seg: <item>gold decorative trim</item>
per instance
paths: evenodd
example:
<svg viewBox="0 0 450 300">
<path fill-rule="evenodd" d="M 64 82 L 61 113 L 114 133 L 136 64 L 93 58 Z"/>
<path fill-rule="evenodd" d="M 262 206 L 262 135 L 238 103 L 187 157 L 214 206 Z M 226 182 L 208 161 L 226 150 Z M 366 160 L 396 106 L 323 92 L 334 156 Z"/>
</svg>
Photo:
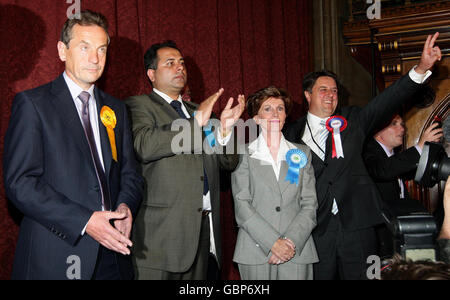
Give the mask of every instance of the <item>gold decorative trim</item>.
<svg viewBox="0 0 450 300">
<path fill-rule="evenodd" d="M 402 68 L 401 65 L 402 64 L 395 64 L 393 65 L 383 65 L 382 68 L 382 74 L 388 74 L 401 73 Z"/>
</svg>

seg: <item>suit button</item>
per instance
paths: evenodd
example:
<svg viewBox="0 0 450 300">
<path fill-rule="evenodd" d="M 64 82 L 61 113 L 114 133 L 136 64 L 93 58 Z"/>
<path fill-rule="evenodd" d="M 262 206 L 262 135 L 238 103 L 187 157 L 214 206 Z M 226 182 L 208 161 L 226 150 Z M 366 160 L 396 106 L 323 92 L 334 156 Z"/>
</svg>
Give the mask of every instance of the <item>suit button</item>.
<svg viewBox="0 0 450 300">
<path fill-rule="evenodd" d="M 278 212 L 282 211 L 281 210 L 281 209 L 278 205 L 275 210 Z"/>
</svg>

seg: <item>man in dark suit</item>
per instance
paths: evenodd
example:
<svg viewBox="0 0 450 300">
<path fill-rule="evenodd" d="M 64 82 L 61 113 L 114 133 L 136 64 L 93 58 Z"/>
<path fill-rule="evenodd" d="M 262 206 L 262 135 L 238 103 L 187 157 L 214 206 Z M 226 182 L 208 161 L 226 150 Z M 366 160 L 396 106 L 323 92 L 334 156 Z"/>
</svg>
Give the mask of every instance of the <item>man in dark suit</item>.
<svg viewBox="0 0 450 300">
<path fill-rule="evenodd" d="M 417 144 L 401 152 L 394 153 L 394 149 L 402 145 L 405 132 L 404 122 L 400 115 L 396 114 L 389 123 L 389 125 L 376 132 L 373 138 L 369 138 L 366 142 L 363 152 L 364 161 L 369 174 L 375 182 L 382 199 L 382 206 L 387 216 L 394 215 L 408 214 L 411 210 L 422 210 L 420 203 L 416 200 L 410 198 L 403 181 L 414 179 L 415 174 L 422 150 L 425 142 L 439 142 L 443 135 L 442 128 L 438 128 L 438 123 L 434 123 L 425 130 Z M 381 224 L 375 228 L 378 240 L 379 256 L 389 258 L 393 255 L 393 239 L 392 235 L 385 224 Z"/>
<path fill-rule="evenodd" d="M 133 273 L 129 248 L 132 244 L 129 238 L 133 219 L 132 213 L 136 213 L 142 195 L 143 183 L 134 154 L 131 135 L 125 105 L 97 88 L 94 84 L 103 72 L 109 40 L 106 17 L 94 12 L 84 10 L 79 18 L 66 20 L 58 46 L 59 58 L 65 62 L 65 72 L 53 81 L 40 87 L 17 94 L 14 100 L 9 126 L 5 139 L 4 162 L 4 178 L 7 196 L 24 215 L 20 230 L 13 269 L 13 279 L 132 279 Z"/>
<path fill-rule="evenodd" d="M 364 165 L 362 157 L 362 150 L 365 139 L 369 133 L 397 111 L 402 103 L 413 96 L 427 76 L 428 71 L 441 56 L 439 48 L 434 46 L 438 33 L 434 37 L 429 36 L 425 44 L 423 54 L 418 65 L 373 100 L 365 108 L 347 107 L 337 110 L 338 98 L 338 88 L 336 76 L 330 71 L 314 72 L 307 75 L 303 82 L 304 95 L 309 105 L 308 114 L 286 128 L 285 137 L 291 141 L 308 145 L 312 150 L 319 206 L 317 216 L 318 225 L 312 234 L 316 243 L 320 262 L 314 265 L 314 275 L 316 279 L 362 279 L 366 278 L 366 261 L 369 255 L 376 254 L 373 226 L 381 222 L 379 194 Z"/>
<path fill-rule="evenodd" d="M 202 127 L 206 125 L 210 119 L 213 106 L 222 93 L 222 89 L 198 105 L 192 102 L 182 101 L 181 93 L 187 82 L 187 72 L 182 54 L 172 41 L 153 45 L 147 51 L 144 58 L 147 74 L 154 89 L 150 95 L 133 96 L 126 100 L 131 115 L 134 140 L 134 146 L 143 170 L 143 174 L 147 184 L 142 207 L 137 217 L 133 237 L 134 247 L 133 251 L 138 279 L 207 279 L 208 267 L 221 264 L 219 167 L 232 171 L 238 163 L 237 153 L 229 154 L 223 147 L 231 137 L 231 129 L 242 113 L 245 105 L 243 94 L 238 97 L 238 105 L 231 109 L 234 98 L 230 98 L 220 117 L 219 131 L 217 135 L 202 131 Z M 196 143 L 196 137 L 202 137 L 200 143 Z M 178 140 L 184 134 L 184 139 Z"/>
</svg>

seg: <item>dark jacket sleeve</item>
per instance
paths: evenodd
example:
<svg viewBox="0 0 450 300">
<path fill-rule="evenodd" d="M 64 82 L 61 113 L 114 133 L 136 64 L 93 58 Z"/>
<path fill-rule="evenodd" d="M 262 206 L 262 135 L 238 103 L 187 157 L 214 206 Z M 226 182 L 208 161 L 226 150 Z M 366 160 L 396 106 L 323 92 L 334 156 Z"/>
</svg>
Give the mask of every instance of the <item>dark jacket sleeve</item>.
<svg viewBox="0 0 450 300">
<path fill-rule="evenodd" d="M 397 179 L 399 177 L 405 179 L 411 179 L 414 175 L 420 156 L 416 148 L 412 147 L 404 151 L 397 153 L 390 157 L 387 156 L 381 146 L 377 143 L 375 139 L 371 138 L 367 143 L 363 153 L 364 160 L 367 169 L 372 178 L 376 181 L 389 181 Z"/>
<path fill-rule="evenodd" d="M 32 98 L 26 93 L 20 93 L 14 99 L 9 127 L 6 134 L 3 161 L 4 182 L 7 196 L 12 203 L 26 216 L 32 219 L 54 232 L 61 232 L 69 243 L 75 244 L 93 212 L 89 209 L 73 201 L 60 192 L 56 190 L 45 180 L 44 175 L 45 170 L 44 135 L 39 113 L 36 108 Z"/>
</svg>

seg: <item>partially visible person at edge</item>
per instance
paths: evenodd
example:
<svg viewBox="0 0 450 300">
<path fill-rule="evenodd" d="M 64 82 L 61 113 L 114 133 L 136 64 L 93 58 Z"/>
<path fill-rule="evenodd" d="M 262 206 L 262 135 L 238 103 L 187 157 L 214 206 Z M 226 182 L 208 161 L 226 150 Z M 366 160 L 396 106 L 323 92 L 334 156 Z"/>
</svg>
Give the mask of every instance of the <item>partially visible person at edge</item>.
<svg viewBox="0 0 450 300">
<path fill-rule="evenodd" d="M 132 245 L 130 238 L 133 216 L 137 211 L 142 196 L 143 184 L 135 157 L 126 109 L 123 103 L 100 90 L 95 84 L 104 70 L 109 42 L 106 18 L 100 14 L 90 11 L 82 11 L 80 18 L 68 19 L 65 23 L 57 46 L 60 60 L 65 63 L 65 72 L 48 84 L 17 94 L 14 100 L 9 126 L 5 137 L 3 162 L 4 178 L 7 197 L 24 215 L 21 225 L 14 261 L 12 279 L 132 279 L 134 275 L 129 249 Z"/>
</svg>

